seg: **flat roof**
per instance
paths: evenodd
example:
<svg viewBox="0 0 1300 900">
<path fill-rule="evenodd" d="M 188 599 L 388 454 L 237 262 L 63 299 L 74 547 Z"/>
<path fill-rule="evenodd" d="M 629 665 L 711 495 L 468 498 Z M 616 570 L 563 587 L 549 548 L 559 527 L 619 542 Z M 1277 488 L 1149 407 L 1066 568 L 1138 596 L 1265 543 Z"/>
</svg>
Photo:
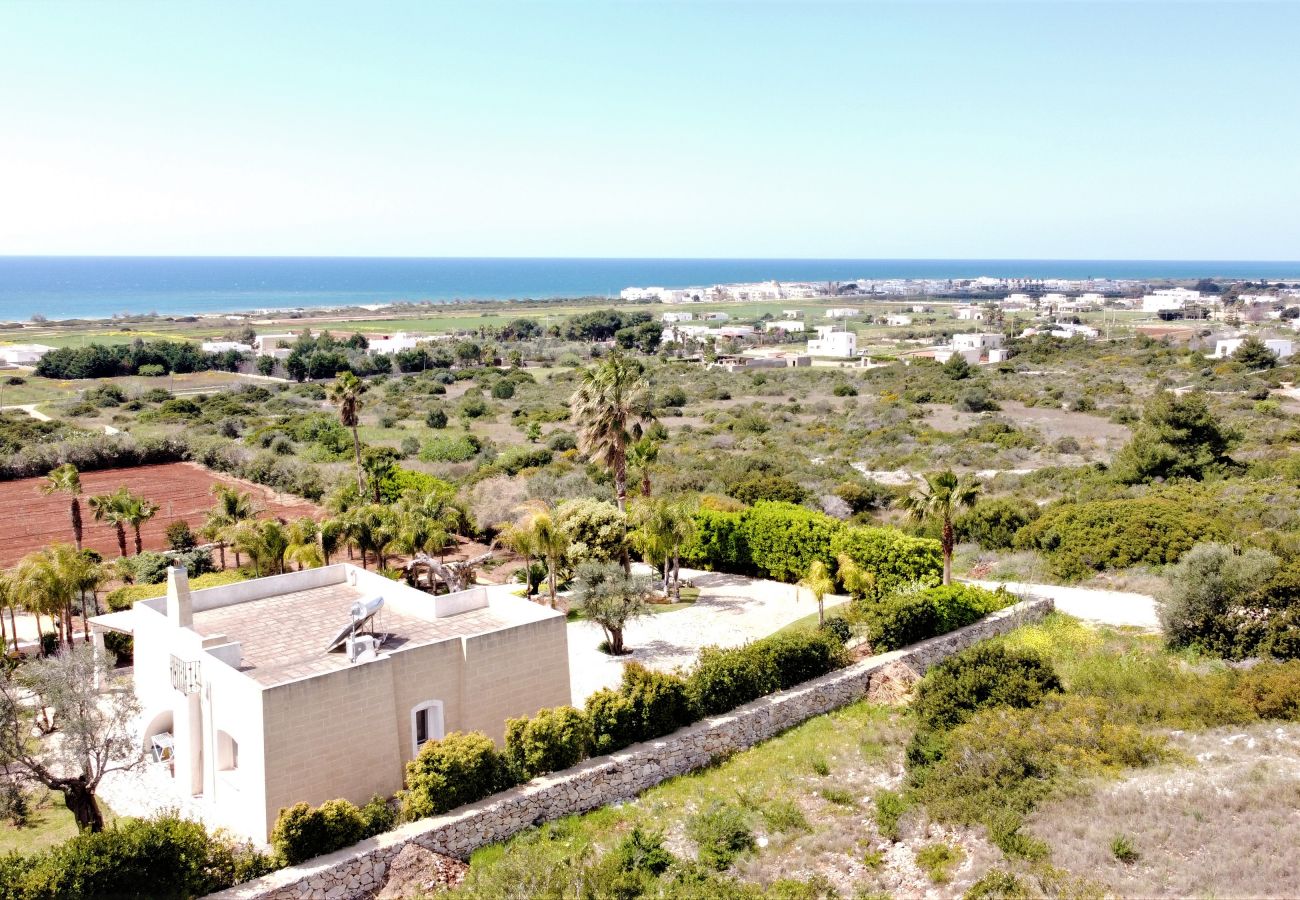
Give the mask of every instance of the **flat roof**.
<svg viewBox="0 0 1300 900">
<path fill-rule="evenodd" d="M 351 665 L 343 649 L 325 652 L 330 642 L 350 620 L 350 608 L 356 600 L 373 597 L 375 592 L 341 582 L 195 611 L 193 617 L 193 630 L 206 637 L 221 635 L 240 643 L 242 658 L 239 670 L 263 685 L 271 686 L 347 668 Z M 380 649 L 383 653 L 493 631 L 519 624 L 521 617 L 504 615 L 490 606 L 435 619 L 432 596 L 428 596 L 428 616 L 414 614 L 407 603 L 386 603 L 376 617 L 371 632 L 390 635 Z M 394 590 L 405 588 L 395 583 Z"/>
</svg>

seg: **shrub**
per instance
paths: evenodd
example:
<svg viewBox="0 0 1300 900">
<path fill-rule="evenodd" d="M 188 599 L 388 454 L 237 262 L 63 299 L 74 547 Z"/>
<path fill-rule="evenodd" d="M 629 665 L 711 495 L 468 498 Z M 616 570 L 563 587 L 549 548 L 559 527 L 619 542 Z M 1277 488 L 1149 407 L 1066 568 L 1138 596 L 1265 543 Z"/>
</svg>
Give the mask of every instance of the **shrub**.
<svg viewBox="0 0 1300 900">
<path fill-rule="evenodd" d="M 514 382 L 507 380 L 499 380 L 491 387 L 491 394 L 494 398 L 504 400 L 513 398 L 515 391 L 515 386 Z"/>
<path fill-rule="evenodd" d="M 679 675 L 652 671 L 637 663 L 625 663 L 620 691 L 628 700 L 635 735 L 634 742 L 648 740 L 668 734 L 694 721 L 694 713 L 689 699 L 686 680 Z"/>
<path fill-rule="evenodd" d="M 1094 571 L 1125 568 L 1140 564 L 1163 565 L 1175 562 L 1198 541 L 1222 539 L 1225 535 L 1220 525 L 1180 503 L 1166 499 L 1119 499 L 1063 504 L 1051 509 L 1019 532 L 1015 543 L 1020 547 L 1039 550 L 1047 554 L 1053 572 L 1061 578 L 1078 579 Z"/>
<path fill-rule="evenodd" d="M 937 540 L 911 537 L 894 528 L 858 526 L 841 528 L 833 535 L 829 552 L 837 559 L 842 556 L 848 557 L 860 570 L 873 574 L 876 597 L 913 583 L 938 584 L 942 577 L 943 568 L 941 547 Z"/>
<path fill-rule="evenodd" d="M 738 855 L 756 847 L 755 838 L 748 825 L 744 812 L 736 806 L 716 802 L 707 809 L 693 816 L 687 823 L 687 834 L 696 843 L 700 862 L 718 871 L 728 868 Z"/>
<path fill-rule="evenodd" d="M 359 808 L 345 799 L 334 799 L 313 808 L 304 801 L 281 810 L 272 832 L 271 843 L 279 857 L 289 866 L 351 845 L 363 839 L 366 828 L 366 821 Z"/>
<path fill-rule="evenodd" d="M 1227 454 L 1241 437 L 1236 432 L 1221 425 L 1210 410 L 1206 394 L 1196 391 L 1179 396 L 1164 390 L 1148 402 L 1140 424 L 1134 429 L 1131 441 L 1117 454 L 1113 468 L 1119 481 L 1132 484 L 1179 477 L 1200 480 L 1210 473 L 1222 470 L 1233 463 Z"/>
<path fill-rule="evenodd" d="M 837 397 L 853 397 L 858 395 L 858 391 L 853 385 L 846 383 L 837 383 L 832 390 L 832 394 Z"/>
<path fill-rule="evenodd" d="M 507 766 L 492 740 L 480 732 L 450 734 L 442 739 L 425 743 L 416 758 L 409 762 L 406 769 L 406 789 L 401 793 L 402 813 L 408 820 L 437 814 L 480 799 L 509 786 L 512 782 Z"/>
<path fill-rule="evenodd" d="M 1049 663 L 1033 651 L 1009 649 L 994 643 L 982 643 L 947 659 L 932 668 L 918 685 L 912 707 L 922 730 L 948 730 L 966 721 L 980 708 L 997 705 L 1024 708 L 1037 705 L 1050 693 L 1062 690 L 1061 682 Z"/>
<path fill-rule="evenodd" d="M 939 842 L 922 847 L 916 854 L 916 861 L 919 867 L 926 871 L 927 876 L 934 882 L 938 884 L 945 883 L 950 879 L 951 869 L 960 862 L 964 855 L 960 848 L 945 843 Z"/>
<path fill-rule="evenodd" d="M 664 846 L 662 833 L 643 831 L 640 826 L 634 826 L 631 832 L 621 839 L 618 844 L 602 857 L 591 873 L 587 887 L 592 897 L 625 898 L 629 900 L 651 894 L 655 879 L 673 866 L 677 859 Z"/>
<path fill-rule="evenodd" d="M 577 445 L 576 437 L 570 433 L 562 431 L 557 431 L 550 434 L 545 445 L 554 452 L 564 452 L 576 449 Z"/>
<path fill-rule="evenodd" d="M 517 475 L 523 470 L 531 468 L 539 468 L 550 463 L 552 459 L 552 452 L 546 448 L 531 446 L 516 446 L 509 448 L 497 458 L 496 465 L 512 476 Z"/>
<path fill-rule="evenodd" d="M 735 484 L 731 489 L 730 494 L 746 504 L 752 504 L 762 500 L 776 501 L 797 504 L 803 502 L 807 495 L 806 491 L 796 482 L 784 476 L 753 473 Z"/>
<path fill-rule="evenodd" d="M 419 458 L 426 462 L 464 462 L 473 458 L 482 448 L 481 442 L 474 435 L 466 433 L 451 435 L 439 435 L 426 440 L 420 450 Z"/>
<path fill-rule="evenodd" d="M 880 789 L 872 796 L 875 809 L 875 822 L 882 836 L 891 841 L 897 841 L 900 837 L 900 824 L 902 817 L 908 809 L 908 803 L 903 795 L 888 789 Z"/>
<path fill-rule="evenodd" d="M 1195 545 L 1170 571 L 1167 590 L 1157 606 L 1167 641 L 1174 648 L 1193 647 L 1221 656 L 1248 656 L 1256 653 L 1270 619 L 1300 599 L 1300 585 L 1291 584 L 1292 579 L 1277 579 L 1280 562 L 1272 553 L 1254 548 L 1238 553 L 1226 544 L 1207 543 Z"/>
<path fill-rule="evenodd" d="M 752 564 L 742 528 L 744 513 L 737 511 L 721 511 L 701 506 L 694 515 L 695 522 L 694 537 L 683 549 L 682 556 L 684 562 L 709 570 L 743 574 L 752 573 Z"/>
<path fill-rule="evenodd" d="M 185 551 L 194 548 L 197 544 L 197 538 L 186 521 L 178 520 L 169 524 L 165 531 L 165 538 L 170 549 L 177 551 Z"/>
<path fill-rule="evenodd" d="M 437 430 L 446 428 L 448 421 L 447 413 L 442 408 L 435 408 L 428 411 L 425 419 L 427 427 Z"/>
<path fill-rule="evenodd" d="M 532 717 L 512 718 L 506 722 L 505 755 L 517 780 L 526 780 L 541 774 L 566 769 L 587 756 L 592 742 L 592 730 L 590 721 L 583 713 L 569 705 L 541 710 Z"/>
<path fill-rule="evenodd" d="M 268 859 L 245 846 L 232 846 L 207 834 L 202 825 L 170 814 L 146 820 L 123 819 L 99 833 L 84 832 L 46 851 L 24 858 L 12 855 L 0 861 L 0 896 L 17 900 L 91 900 L 95 898 L 185 898 L 201 896 L 230 886 L 238 879 L 257 876 L 271 869 Z"/>
<path fill-rule="evenodd" d="M 963 896 L 965 900 L 1030 900 L 1037 894 L 1026 881 L 1013 873 L 998 869 L 994 869 L 985 874 L 971 885 Z"/>
<path fill-rule="evenodd" d="M 953 406 L 960 411 L 975 413 L 1000 410 L 999 406 L 992 398 L 987 390 L 981 387 L 973 387 L 961 393 Z"/>
<path fill-rule="evenodd" d="M 569 566 L 574 568 L 586 561 L 606 561 L 619 559 L 626 545 L 627 533 L 627 521 L 625 516 L 613 503 L 589 498 L 566 500 L 556 509 L 555 522 L 570 541 L 566 556 Z"/>
<path fill-rule="evenodd" d="M 214 568 L 210 551 L 193 549 L 184 552 L 168 554 L 148 551 L 126 558 L 126 564 L 136 582 L 142 584 L 155 584 L 165 582 L 167 575 L 167 570 L 174 561 L 181 563 L 190 575 L 197 576 L 212 572 Z"/>
<path fill-rule="evenodd" d="M 954 525 L 959 540 L 976 542 L 984 550 L 1007 549 L 1014 545 L 1016 532 L 1038 518 L 1042 511 L 1032 501 L 1021 499 L 995 499 L 978 502 L 975 507 L 958 518 Z"/>
<path fill-rule="evenodd" d="M 839 668 L 848 661 L 843 642 L 833 631 L 823 629 L 779 633 L 755 642 L 750 648 L 760 659 L 764 668 L 775 673 L 778 687 L 784 690 Z"/>
<path fill-rule="evenodd" d="M 591 694 L 587 699 L 584 707 L 592 727 L 593 738 L 592 742 L 593 754 L 611 753 L 637 742 L 639 733 L 637 721 L 629 698 L 619 690 L 603 689 Z"/>
<path fill-rule="evenodd" d="M 948 585 L 913 591 L 900 591 L 860 611 L 868 640 L 875 652 L 891 651 L 954 630 L 976 621 L 989 613 L 1010 605 L 1014 600 L 1003 590 L 993 592 L 967 585 Z"/>
<path fill-rule="evenodd" d="M 1130 864 L 1135 862 L 1141 857 L 1131 839 L 1124 835 L 1117 835 L 1111 840 L 1110 849 L 1115 859 L 1122 863 Z"/>
<path fill-rule="evenodd" d="M 728 711 L 775 690 L 780 686 L 778 675 L 770 665 L 770 660 L 751 645 L 738 648 L 723 648 L 711 646 L 702 649 L 695 667 L 687 679 L 688 691 L 693 706 L 704 716 L 715 715 Z"/>
</svg>

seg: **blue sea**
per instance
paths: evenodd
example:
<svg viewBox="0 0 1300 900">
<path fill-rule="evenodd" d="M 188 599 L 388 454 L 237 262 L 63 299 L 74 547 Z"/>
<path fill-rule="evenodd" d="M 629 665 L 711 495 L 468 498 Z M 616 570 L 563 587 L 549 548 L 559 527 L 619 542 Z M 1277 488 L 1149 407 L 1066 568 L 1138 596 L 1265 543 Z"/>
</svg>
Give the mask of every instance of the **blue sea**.
<svg viewBox="0 0 1300 900">
<path fill-rule="evenodd" d="M 1300 278 L 1300 262 L 1080 260 L 984 260 L 439 258 L 115 257 L 0 257 L 0 321 L 26 320 L 38 313 L 50 319 L 105 318 L 121 313 L 175 315 L 248 310 L 332 307 L 405 301 L 442 303 L 459 300 L 524 299 L 613 296 L 628 286 L 682 287 L 769 280 L 804 281 L 898 278 L 966 278 L 979 277 L 1186 279 L 1213 276 L 1276 280 Z"/>
</svg>

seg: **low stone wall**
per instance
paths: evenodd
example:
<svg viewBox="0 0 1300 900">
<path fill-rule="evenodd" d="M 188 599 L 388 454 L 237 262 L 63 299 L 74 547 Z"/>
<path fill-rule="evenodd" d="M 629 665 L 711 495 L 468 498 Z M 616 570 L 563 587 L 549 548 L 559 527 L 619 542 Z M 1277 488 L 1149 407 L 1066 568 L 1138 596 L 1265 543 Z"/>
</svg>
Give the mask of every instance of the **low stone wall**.
<svg viewBox="0 0 1300 900">
<path fill-rule="evenodd" d="M 725 715 L 708 718 L 657 740 L 634 745 L 614 754 L 595 758 L 565 771 L 542 777 L 442 816 L 419 820 L 339 851 L 209 896 L 208 900 L 344 900 L 365 897 L 383 885 L 389 864 L 409 841 L 445 855 L 466 859 L 478 847 L 504 840 L 533 825 L 629 799 L 664 780 L 703 767 L 721 755 L 748 748 L 806 720 L 864 698 L 874 675 L 898 660 L 919 672 L 979 641 L 1040 619 L 1054 608 L 1050 599 L 1030 599 L 992 614 L 974 624 L 899 651 L 875 656 L 788 690 L 756 700 Z"/>
</svg>

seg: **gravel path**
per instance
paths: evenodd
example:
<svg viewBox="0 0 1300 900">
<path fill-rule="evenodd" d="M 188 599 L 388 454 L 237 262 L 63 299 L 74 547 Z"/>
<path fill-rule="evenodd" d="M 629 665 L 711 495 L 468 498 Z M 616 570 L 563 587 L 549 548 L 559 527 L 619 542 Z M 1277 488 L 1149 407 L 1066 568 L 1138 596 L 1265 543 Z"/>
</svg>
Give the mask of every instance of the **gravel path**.
<svg viewBox="0 0 1300 900">
<path fill-rule="evenodd" d="M 1160 630 L 1154 597 L 1138 593 L 1090 589 L 1046 584 L 971 580 L 966 582 L 993 590 L 1003 585 L 1013 594 L 1049 597 L 1054 600 L 1057 610 L 1085 621 L 1116 626 L 1133 626 L 1151 630 Z"/>
<path fill-rule="evenodd" d="M 623 662 L 633 660 L 662 671 L 692 664 L 701 648 L 708 645 L 736 646 L 758 639 L 816 611 L 816 604 L 811 595 L 789 584 L 734 575 L 682 569 L 682 576 L 700 589 L 700 597 L 693 606 L 675 611 L 647 616 L 630 624 L 625 633 L 625 645 L 633 652 L 616 660 L 595 649 L 604 638 L 598 625 L 585 621 L 570 622 L 568 632 L 572 702 L 578 706 L 594 691 L 619 684 Z M 827 607 L 848 598 L 829 596 L 824 599 Z"/>
</svg>

